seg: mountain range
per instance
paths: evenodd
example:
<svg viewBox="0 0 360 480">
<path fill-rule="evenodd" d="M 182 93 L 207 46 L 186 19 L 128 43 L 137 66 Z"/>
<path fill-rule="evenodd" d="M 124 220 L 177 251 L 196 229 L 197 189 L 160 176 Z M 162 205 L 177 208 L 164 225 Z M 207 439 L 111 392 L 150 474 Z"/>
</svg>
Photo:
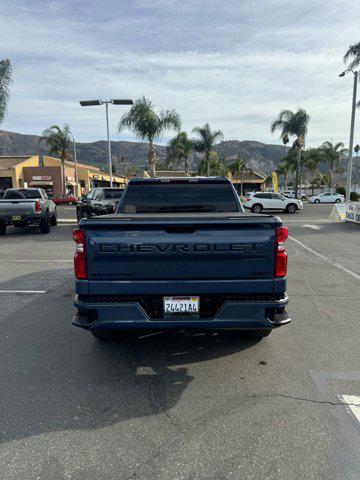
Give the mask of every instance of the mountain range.
<svg viewBox="0 0 360 480">
<path fill-rule="evenodd" d="M 247 160 L 248 167 L 262 174 L 269 175 L 276 167 L 284 155 L 284 146 L 267 144 L 256 141 L 249 141 L 227 140 L 218 144 L 215 149 L 220 157 L 226 158 L 226 163 L 230 163 L 239 155 Z M 147 144 L 142 142 L 112 141 L 111 146 L 114 165 L 118 173 L 123 173 L 124 169 L 134 168 L 141 172 L 147 166 Z M 45 143 L 41 141 L 41 136 L 24 134 L 0 130 L 0 155 L 24 155 L 45 154 L 49 153 Z M 102 140 L 89 143 L 76 143 L 78 161 L 85 164 L 95 165 L 106 170 L 108 165 L 107 141 Z M 159 164 L 164 164 L 166 157 L 166 145 L 155 145 Z M 193 154 L 191 161 L 191 168 L 196 170 L 202 157 L 200 154 Z"/>
</svg>

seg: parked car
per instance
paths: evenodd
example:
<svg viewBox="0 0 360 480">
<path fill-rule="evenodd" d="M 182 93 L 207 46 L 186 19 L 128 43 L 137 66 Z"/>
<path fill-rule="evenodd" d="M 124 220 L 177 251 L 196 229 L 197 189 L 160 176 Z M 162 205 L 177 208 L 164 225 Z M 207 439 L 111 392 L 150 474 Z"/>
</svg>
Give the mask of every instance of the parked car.
<svg viewBox="0 0 360 480">
<path fill-rule="evenodd" d="M 299 210 L 303 210 L 303 204 L 301 200 L 293 199 L 288 198 L 280 194 L 271 192 L 258 192 L 251 195 L 246 198 L 244 203 L 244 207 L 250 210 L 255 213 L 260 213 L 264 210 L 278 210 L 285 211 L 289 213 L 294 213 Z"/>
<path fill-rule="evenodd" d="M 76 205 L 78 202 L 78 200 L 75 195 L 67 194 L 69 195 L 59 195 L 53 198 L 53 202 L 57 205 Z"/>
<path fill-rule="evenodd" d="M 115 188 L 105 188 L 96 188 L 92 190 L 78 202 L 76 210 L 77 216 L 77 220 L 79 221 L 83 218 L 89 218 L 95 216 L 104 215 L 114 213 L 125 189 Z"/>
<path fill-rule="evenodd" d="M 288 198 L 295 198 L 296 196 L 295 197 L 295 192 L 291 190 L 287 190 L 279 193 Z"/>
<path fill-rule="evenodd" d="M 333 192 L 325 192 L 309 198 L 309 202 L 312 203 L 340 203 L 345 201 L 345 197 L 343 195 Z"/>
<path fill-rule="evenodd" d="M 27 189 L 23 188 L 17 189 L 6 189 L 3 199 L 0 200 L 0 235 L 6 235 L 7 226 L 13 225 L 15 227 L 39 226 L 41 233 L 46 234 L 50 232 L 50 226 L 57 226 L 57 214 L 56 205 L 48 197 L 45 191 L 39 188 L 31 188 Z"/>
<path fill-rule="evenodd" d="M 140 329 L 179 329 L 184 328 L 244 330 L 259 338 L 269 335 L 273 329 L 291 322 L 286 310 L 288 299 L 286 292 L 287 255 L 283 246 L 288 234 L 279 217 L 268 215 L 246 215 L 233 186 L 226 178 L 191 177 L 191 178 L 131 179 L 115 215 L 81 220 L 73 235 L 76 245 L 75 262 L 76 289 L 74 325 L 91 331 L 97 339 L 107 339 L 113 330 Z"/>
</svg>

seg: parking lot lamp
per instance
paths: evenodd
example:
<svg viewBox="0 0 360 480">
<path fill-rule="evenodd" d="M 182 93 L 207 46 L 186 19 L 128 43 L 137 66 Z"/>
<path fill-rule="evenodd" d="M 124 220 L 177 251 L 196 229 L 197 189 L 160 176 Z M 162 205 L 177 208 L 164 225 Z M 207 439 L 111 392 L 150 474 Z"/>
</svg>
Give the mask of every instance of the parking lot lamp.
<svg viewBox="0 0 360 480">
<path fill-rule="evenodd" d="M 69 131 L 69 133 L 72 139 L 73 145 L 74 162 L 75 166 L 75 187 L 76 191 L 75 192 L 75 196 L 78 197 L 79 190 L 78 179 L 77 161 L 77 157 L 76 144 L 74 137 L 71 131 Z"/>
<path fill-rule="evenodd" d="M 110 174 L 110 187 L 113 187 L 112 161 L 111 148 L 109 129 L 109 123 L 108 106 L 110 103 L 116 105 L 132 105 L 134 100 L 128 99 L 111 99 L 109 100 L 90 100 L 80 101 L 80 105 L 85 107 L 90 106 L 96 106 L 105 104 L 106 118 L 107 137 L 108 151 L 109 172 Z"/>
<path fill-rule="evenodd" d="M 351 69 L 348 69 L 339 74 L 339 77 L 344 77 L 348 72 L 352 72 L 354 76 L 353 85 L 352 107 L 351 112 L 350 136 L 349 143 L 349 153 L 347 169 L 346 194 L 346 201 L 350 201 L 350 197 L 352 181 L 352 176 L 353 154 L 353 148 L 354 130 L 355 122 L 356 100 L 357 92 L 358 72 Z"/>
</svg>

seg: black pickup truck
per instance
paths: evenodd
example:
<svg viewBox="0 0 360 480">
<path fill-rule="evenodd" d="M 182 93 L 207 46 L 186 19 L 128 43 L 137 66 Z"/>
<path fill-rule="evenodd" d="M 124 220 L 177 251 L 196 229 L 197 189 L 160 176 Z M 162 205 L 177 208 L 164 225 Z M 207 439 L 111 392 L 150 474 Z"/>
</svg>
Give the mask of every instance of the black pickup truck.
<svg viewBox="0 0 360 480">
<path fill-rule="evenodd" d="M 287 256 L 284 245 L 288 233 L 278 216 L 246 214 L 231 183 L 225 178 L 192 178 L 131 179 L 115 214 L 82 220 L 73 235 L 76 245 L 75 261 L 76 291 L 75 306 L 77 310 L 73 320 L 74 325 L 90 330 L 98 339 L 108 338 L 112 330 L 137 328 L 142 329 L 172 329 L 187 328 L 245 330 L 258 337 L 266 336 L 275 328 L 291 322 L 286 310 L 287 301 L 286 286 Z"/>
<path fill-rule="evenodd" d="M 115 212 L 116 210 L 124 190 L 119 188 L 96 188 L 91 190 L 88 194 L 82 197 L 76 208 L 77 220 L 79 221 L 83 218 L 90 218 L 94 216 L 104 215 Z"/>
</svg>

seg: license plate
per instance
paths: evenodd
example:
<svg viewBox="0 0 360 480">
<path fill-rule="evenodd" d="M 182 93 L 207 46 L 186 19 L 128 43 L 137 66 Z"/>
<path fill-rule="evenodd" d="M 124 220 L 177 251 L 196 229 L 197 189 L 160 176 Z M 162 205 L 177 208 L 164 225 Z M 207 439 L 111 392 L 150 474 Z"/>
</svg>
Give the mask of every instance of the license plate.
<svg viewBox="0 0 360 480">
<path fill-rule="evenodd" d="M 12 216 L 12 221 L 21 221 L 21 215 L 14 215 L 16 216 Z"/>
<path fill-rule="evenodd" d="M 186 313 L 187 314 L 195 314 L 199 313 L 199 296 L 193 296 L 191 297 L 164 297 L 164 315 L 182 314 Z"/>
</svg>

